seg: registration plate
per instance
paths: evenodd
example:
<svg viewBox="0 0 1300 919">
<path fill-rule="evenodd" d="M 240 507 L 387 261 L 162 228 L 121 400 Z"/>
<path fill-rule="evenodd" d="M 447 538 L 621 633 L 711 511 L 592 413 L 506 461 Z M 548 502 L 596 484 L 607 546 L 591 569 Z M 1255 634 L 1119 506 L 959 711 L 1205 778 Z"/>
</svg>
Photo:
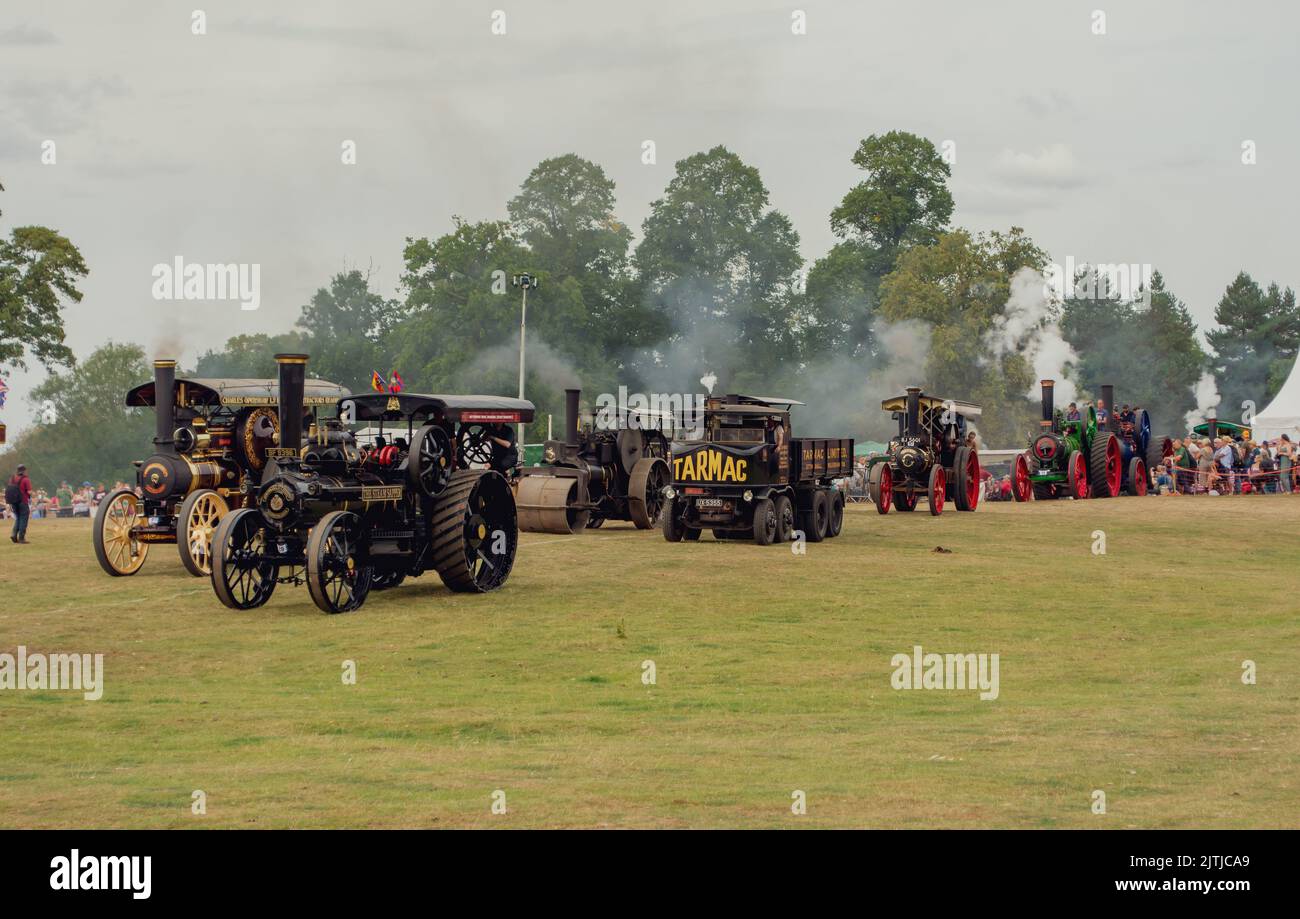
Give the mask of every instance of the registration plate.
<svg viewBox="0 0 1300 919">
<path fill-rule="evenodd" d="M 697 507 L 704 508 L 721 508 L 723 505 L 723 499 L 719 498 L 700 498 L 695 501 Z"/>
</svg>

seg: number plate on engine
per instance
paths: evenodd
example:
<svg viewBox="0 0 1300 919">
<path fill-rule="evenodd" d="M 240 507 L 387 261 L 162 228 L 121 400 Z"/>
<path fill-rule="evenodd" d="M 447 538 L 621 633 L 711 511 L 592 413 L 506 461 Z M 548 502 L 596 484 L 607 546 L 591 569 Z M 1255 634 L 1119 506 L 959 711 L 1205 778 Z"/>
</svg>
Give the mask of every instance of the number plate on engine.
<svg viewBox="0 0 1300 919">
<path fill-rule="evenodd" d="M 721 508 L 723 505 L 723 499 L 719 498 L 699 498 L 695 500 L 696 507 L 707 508 Z"/>
<path fill-rule="evenodd" d="M 376 501 L 396 501 L 401 499 L 403 495 L 403 486 L 362 486 L 362 500 L 367 502 Z"/>
</svg>

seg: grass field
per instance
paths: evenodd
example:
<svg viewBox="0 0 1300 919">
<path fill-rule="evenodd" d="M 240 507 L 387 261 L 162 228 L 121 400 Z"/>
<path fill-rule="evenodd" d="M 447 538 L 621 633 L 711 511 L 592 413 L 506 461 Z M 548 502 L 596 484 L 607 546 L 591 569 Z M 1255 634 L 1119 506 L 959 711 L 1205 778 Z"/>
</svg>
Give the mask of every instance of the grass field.
<svg viewBox="0 0 1300 919">
<path fill-rule="evenodd" d="M 360 612 L 331 617 L 317 612 L 304 588 L 282 587 L 262 611 L 235 614 L 217 603 L 207 582 L 186 576 L 172 546 L 156 546 L 140 575 L 112 580 L 97 568 L 87 520 L 32 521 L 29 547 L 0 541 L 0 651 L 103 652 L 106 691 L 96 703 L 75 692 L 0 691 L 0 827 L 804 827 L 1272 827 L 1300 825 L 1300 549 L 1300 500 L 1278 497 L 1135 499 L 983 506 L 977 514 L 888 515 L 851 507 L 842 537 L 794 556 L 788 548 L 735 543 L 666 544 L 658 534 L 611 526 L 578 538 L 525 534 L 510 584 L 492 596 L 451 596 L 433 574 L 371 598 Z M 1000 654 L 1000 698 L 982 702 L 975 691 L 894 691 L 891 657 L 920 645 L 928 652 Z M 1256 662 L 1258 685 L 1242 684 L 1242 661 Z M 193 791 L 206 793 L 207 815 L 191 814 Z M 343 661 L 356 661 L 357 685 L 343 685 Z M 793 791 L 806 793 L 807 815 L 791 813 Z M 507 813 L 491 814 L 493 791 L 505 791 Z M 1107 814 L 1092 813 L 1093 790 L 1105 791 Z M 654 661 L 657 683 L 642 684 L 642 661 Z M 1105 531 L 1106 555 L 1093 555 L 1094 530 Z"/>
</svg>

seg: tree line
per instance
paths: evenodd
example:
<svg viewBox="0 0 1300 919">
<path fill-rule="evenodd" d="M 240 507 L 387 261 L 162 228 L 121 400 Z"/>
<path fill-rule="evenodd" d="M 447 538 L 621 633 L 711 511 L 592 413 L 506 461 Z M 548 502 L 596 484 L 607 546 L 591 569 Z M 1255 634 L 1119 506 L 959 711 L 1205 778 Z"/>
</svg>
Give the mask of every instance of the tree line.
<svg viewBox="0 0 1300 919">
<path fill-rule="evenodd" d="M 1144 291 L 1112 291 L 1098 284 L 1020 314 L 1013 281 L 1048 267 L 1049 257 L 1021 227 L 976 234 L 954 225 L 949 165 L 931 141 L 900 130 L 862 139 L 850 158 L 862 175 L 828 216 L 836 244 L 809 266 L 799 254 L 799 235 L 786 215 L 773 207 L 759 171 L 723 145 L 683 158 L 642 225 L 638 240 L 616 213 L 615 186 L 599 165 L 571 153 L 541 161 L 507 203 L 507 220 L 456 219 L 443 236 L 407 238 L 398 298 L 383 298 L 360 269 L 338 272 L 304 304 L 295 327 L 277 335 L 242 335 L 200 355 L 191 371 L 198 376 L 273 376 L 276 351 L 302 350 L 312 355 L 312 374 L 366 391 L 372 370 L 398 370 L 413 391 L 515 393 L 517 386 L 519 299 L 508 278 L 526 270 L 542 280 L 529 297 L 527 392 L 540 409 L 528 439 L 544 437 L 547 413 L 562 414 L 562 388 L 580 384 L 590 398 L 618 387 L 657 392 L 701 391 L 701 376 L 717 377 L 717 391 L 788 395 L 808 402 L 805 433 L 879 439 L 888 431 L 878 399 L 906 383 L 985 406 L 979 429 L 989 446 L 1019 446 L 1037 417 L 1032 395 L 1041 367 L 1014 338 L 1059 329 L 1067 377 L 1090 399 L 1104 382 L 1116 383 L 1121 400 L 1148 407 L 1163 430 L 1178 431 L 1202 373 L 1213 373 L 1226 408 L 1250 398 L 1261 408 L 1283 383 L 1300 345 L 1300 316 L 1291 287 L 1262 286 L 1243 271 L 1225 288 L 1203 350 L 1191 314 L 1156 270 Z M 74 295 L 77 258 L 44 275 L 30 252 L 32 228 L 23 228 L 0 251 L 0 360 L 21 361 L 24 348 L 55 371 L 31 398 L 63 404 L 56 423 L 25 431 L 18 447 L 43 459 L 56 478 L 118 478 L 147 442 L 148 425 L 120 406 L 122 392 L 150 374 L 142 348 L 110 343 L 78 367 L 61 351 L 62 327 L 49 303 Z M 59 430 L 102 431 L 111 424 L 135 440 L 118 448 L 80 451 Z"/>
</svg>

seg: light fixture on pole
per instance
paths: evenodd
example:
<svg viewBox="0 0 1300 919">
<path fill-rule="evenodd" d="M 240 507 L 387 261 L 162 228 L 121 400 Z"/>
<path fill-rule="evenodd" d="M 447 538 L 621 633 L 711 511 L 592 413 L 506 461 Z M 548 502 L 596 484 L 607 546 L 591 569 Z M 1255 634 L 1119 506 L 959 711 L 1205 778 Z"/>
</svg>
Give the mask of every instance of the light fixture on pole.
<svg viewBox="0 0 1300 919">
<path fill-rule="evenodd" d="M 522 292 L 520 332 L 519 363 L 519 399 L 525 399 L 525 349 L 526 327 L 526 311 L 528 291 L 539 287 L 539 278 L 528 273 L 522 273 L 512 277 L 512 286 L 520 288 Z M 518 444 L 522 455 L 525 444 L 525 425 L 521 422 L 518 428 Z"/>
</svg>

